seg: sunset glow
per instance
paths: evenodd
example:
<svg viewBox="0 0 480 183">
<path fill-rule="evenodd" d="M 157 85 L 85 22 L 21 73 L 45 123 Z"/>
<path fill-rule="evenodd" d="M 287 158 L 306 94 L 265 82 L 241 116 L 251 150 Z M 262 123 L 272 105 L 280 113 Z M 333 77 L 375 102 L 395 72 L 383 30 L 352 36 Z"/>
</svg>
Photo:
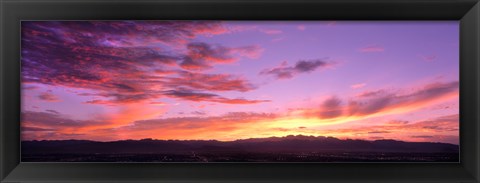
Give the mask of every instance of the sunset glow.
<svg viewBox="0 0 480 183">
<path fill-rule="evenodd" d="M 459 144 L 459 25 L 457 21 L 397 21 L 393 22 L 305 21 L 22 21 L 22 140 L 55 140 L 78 139 L 105 141 L 132 139 L 165 139 L 228 140 L 294 135 L 330 136 L 342 139 L 363 139 L 367 140 L 390 139 L 419 142 L 442 142 Z"/>
</svg>

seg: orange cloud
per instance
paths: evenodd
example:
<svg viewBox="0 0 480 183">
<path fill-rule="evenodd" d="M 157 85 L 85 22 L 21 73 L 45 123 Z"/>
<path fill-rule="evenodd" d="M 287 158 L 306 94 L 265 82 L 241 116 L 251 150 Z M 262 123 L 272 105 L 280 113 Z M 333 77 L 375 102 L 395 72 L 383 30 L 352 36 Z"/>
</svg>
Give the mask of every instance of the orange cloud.
<svg viewBox="0 0 480 183">
<path fill-rule="evenodd" d="M 415 90 L 407 92 L 402 91 L 390 92 L 386 90 L 379 90 L 380 92 L 371 92 L 367 95 L 363 94 L 351 100 L 343 100 L 337 97 L 330 97 L 325 100 L 316 108 L 297 110 L 287 114 L 257 113 L 229 113 L 217 116 L 194 115 L 190 117 L 174 118 L 160 118 L 164 108 L 147 107 L 150 103 L 140 104 L 127 104 L 124 108 L 106 116 L 94 117 L 98 120 L 74 120 L 53 111 L 24 113 L 22 117 L 22 124 L 25 130 L 22 134 L 27 139 L 34 139 L 77 138 L 106 141 L 111 140 L 148 138 L 167 139 L 207 139 L 228 140 L 277 136 L 283 136 L 295 134 L 322 136 L 333 136 L 341 138 L 378 139 L 395 139 L 411 141 L 438 141 L 454 143 L 458 132 L 458 114 L 414 122 L 395 120 L 372 126 L 365 125 L 353 127 L 339 128 L 331 125 L 357 121 L 373 117 L 414 111 L 433 104 L 458 97 L 458 82 L 448 82 L 446 83 L 432 83 L 424 85 Z M 194 101 L 210 101 L 236 104 L 266 102 L 261 100 L 227 99 L 214 94 L 193 92 L 188 90 L 182 91 L 170 91 L 163 94 L 178 98 Z"/>
<path fill-rule="evenodd" d="M 112 125 L 94 126 L 90 124 L 83 124 L 91 128 L 78 128 L 81 129 L 74 132 L 77 134 L 84 134 L 83 139 L 98 140 L 102 141 L 126 139 L 139 139 L 146 138 L 169 139 L 234 139 L 244 137 L 248 137 L 247 133 L 256 128 L 252 123 L 256 124 L 260 121 L 270 121 L 276 118 L 276 115 L 267 113 L 252 113 L 239 112 L 235 113 L 229 113 L 220 116 L 202 117 L 191 117 L 175 118 L 138 120 L 124 125 Z M 73 134 L 73 132 L 62 127 L 54 127 L 52 123 L 53 132 L 40 130 L 34 131 L 37 133 L 30 133 L 39 122 L 35 122 L 29 124 L 25 123 L 25 129 L 31 129 L 22 132 L 27 140 L 39 137 L 38 134 L 43 133 L 43 139 L 63 139 L 63 134 Z M 108 119 L 122 122 L 131 120 L 130 115 L 139 111 L 131 111 L 126 113 L 119 113 L 119 115 Z M 48 129 L 46 124 L 42 129 Z"/>
</svg>

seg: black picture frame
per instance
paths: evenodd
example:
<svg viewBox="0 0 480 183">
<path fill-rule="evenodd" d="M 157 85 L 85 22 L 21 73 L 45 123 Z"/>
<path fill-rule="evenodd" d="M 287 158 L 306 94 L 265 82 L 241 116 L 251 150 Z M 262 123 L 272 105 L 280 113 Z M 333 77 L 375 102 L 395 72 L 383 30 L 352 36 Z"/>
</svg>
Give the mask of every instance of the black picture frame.
<svg viewBox="0 0 480 183">
<path fill-rule="evenodd" d="M 480 4 L 478 0 L 176 0 L 8 0 L 0 0 L 0 20 L 1 60 L 0 65 L 0 182 L 152 182 L 466 182 L 480 182 L 479 93 L 480 55 Z M 172 163 L 168 164 L 156 163 L 20 163 L 20 55 L 20 20 L 157 20 L 167 19 L 175 20 L 313 20 L 460 20 L 460 163 L 206 163 Z"/>
</svg>

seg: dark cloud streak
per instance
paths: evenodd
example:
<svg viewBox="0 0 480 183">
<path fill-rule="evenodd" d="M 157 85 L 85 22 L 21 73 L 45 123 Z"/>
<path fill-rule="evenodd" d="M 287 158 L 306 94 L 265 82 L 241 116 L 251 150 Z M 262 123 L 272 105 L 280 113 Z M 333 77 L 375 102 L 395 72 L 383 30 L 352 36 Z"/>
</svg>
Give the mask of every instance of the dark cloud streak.
<svg viewBox="0 0 480 183">
<path fill-rule="evenodd" d="M 269 69 L 265 69 L 259 73 L 262 75 L 272 75 L 278 79 L 288 79 L 292 78 L 297 75 L 303 73 L 307 73 L 312 72 L 320 68 L 325 68 L 333 65 L 334 64 L 318 59 L 314 59 L 316 60 L 301 60 L 297 62 L 294 66 L 287 66 L 287 62 L 283 62 L 280 66 L 273 68 Z"/>
</svg>

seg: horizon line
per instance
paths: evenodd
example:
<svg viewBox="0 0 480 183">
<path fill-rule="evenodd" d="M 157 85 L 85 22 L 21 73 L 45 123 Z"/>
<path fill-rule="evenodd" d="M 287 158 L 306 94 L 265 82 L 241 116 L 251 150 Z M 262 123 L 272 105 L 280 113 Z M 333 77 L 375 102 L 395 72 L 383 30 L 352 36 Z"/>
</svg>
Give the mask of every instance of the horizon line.
<svg viewBox="0 0 480 183">
<path fill-rule="evenodd" d="M 123 139 L 119 140 L 101 141 L 97 140 L 81 139 L 43 139 L 39 140 L 35 139 L 31 140 L 20 140 L 21 142 L 42 141 L 81 141 L 103 142 L 105 143 L 109 142 L 130 141 L 143 141 L 147 140 L 158 141 L 210 141 L 227 142 L 231 142 L 244 140 L 261 139 L 277 138 L 298 137 L 308 137 L 321 138 L 319 137 L 328 138 L 332 138 L 344 141 L 348 140 L 369 141 L 367 142 L 384 141 L 388 141 L 388 140 L 401 142 L 414 143 L 437 143 L 459 145 L 461 144 L 457 143 L 452 143 L 433 141 L 408 141 L 392 139 L 381 139 L 371 140 L 363 139 L 343 138 L 339 138 L 331 136 L 323 136 L 303 135 L 299 134 L 297 135 L 275 136 L 264 137 L 252 138 L 248 138 L 229 140 L 207 139 L 156 139 L 152 138 L 132 139 Z"/>
</svg>

